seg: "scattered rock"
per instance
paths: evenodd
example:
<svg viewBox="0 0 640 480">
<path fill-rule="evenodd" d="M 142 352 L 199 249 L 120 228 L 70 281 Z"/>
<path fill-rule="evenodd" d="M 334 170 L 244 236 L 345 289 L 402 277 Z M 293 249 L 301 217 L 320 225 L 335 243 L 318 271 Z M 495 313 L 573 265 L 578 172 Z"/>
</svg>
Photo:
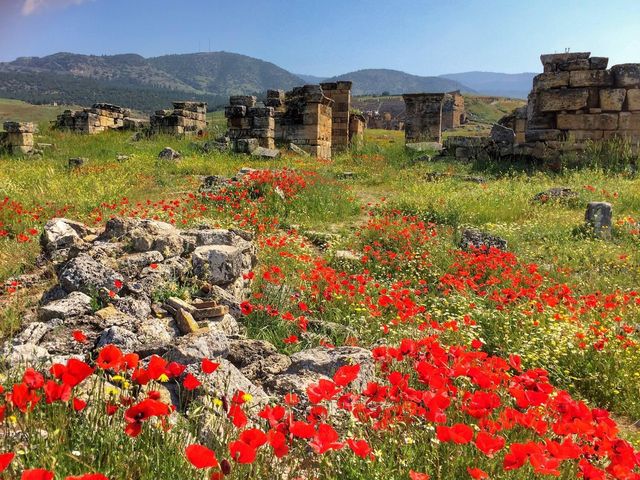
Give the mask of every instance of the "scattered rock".
<svg viewBox="0 0 640 480">
<path fill-rule="evenodd" d="M 497 248 L 497 249 L 505 251 L 507 250 L 507 241 L 501 238 L 476 229 L 466 229 L 463 230 L 459 246 L 462 250 L 471 250 L 472 248 L 481 249 Z"/>
<path fill-rule="evenodd" d="M 91 297 L 79 291 L 74 291 L 65 298 L 53 301 L 39 308 L 38 312 L 38 316 L 41 321 L 48 321 L 55 318 L 66 319 L 70 317 L 77 316 L 91 312 L 92 306 L 91 301 Z"/>
<path fill-rule="evenodd" d="M 595 237 L 605 240 L 610 240 L 612 237 L 612 219 L 613 213 L 611 204 L 606 202 L 590 202 L 587 207 L 585 214 L 585 221 L 592 230 Z"/>
<path fill-rule="evenodd" d="M 541 203 L 545 203 L 551 200 L 564 200 L 573 199 L 578 197 L 578 193 L 570 188 L 566 187 L 553 187 L 545 191 L 540 192 L 533 197 L 533 201 L 536 201 Z"/>
<path fill-rule="evenodd" d="M 182 155 L 177 151 L 169 147 L 165 147 L 158 155 L 158 158 L 162 160 L 176 161 L 182 158 Z"/>
<path fill-rule="evenodd" d="M 258 147 L 252 150 L 251 153 L 252 156 L 260 157 L 264 158 L 273 159 L 280 157 L 281 153 L 279 149 L 271 149 L 263 147 L 258 146 Z"/>
<path fill-rule="evenodd" d="M 289 146 L 289 150 L 301 156 L 308 157 L 310 156 L 310 154 L 295 144 L 290 142 Z"/>
<path fill-rule="evenodd" d="M 59 280 L 62 287 L 68 292 L 80 291 L 89 295 L 94 294 L 101 288 L 105 288 L 116 293 L 120 289 L 116 286 L 116 282 L 123 282 L 124 278 L 112 269 L 97 261 L 91 257 L 85 254 L 81 254 L 72 259 L 63 266 L 59 274 Z"/>
<path fill-rule="evenodd" d="M 499 144 L 513 144 L 515 141 L 515 133 L 513 129 L 504 126 L 499 124 L 494 124 L 491 130 L 491 137 L 493 141 Z"/>
<path fill-rule="evenodd" d="M 168 360 L 178 362 L 187 365 L 200 362 L 204 358 L 211 359 L 221 357 L 226 357 L 229 350 L 229 342 L 226 336 L 218 330 L 210 330 L 203 333 L 195 333 L 179 337 L 176 342 L 166 355 Z"/>
<path fill-rule="evenodd" d="M 192 262 L 194 274 L 199 278 L 207 281 L 214 285 L 228 285 L 241 275 L 243 259 L 241 249 L 228 245 L 210 245 L 196 248 L 192 255 Z"/>
<path fill-rule="evenodd" d="M 75 158 L 69 158 L 68 161 L 68 167 L 71 169 L 78 168 L 82 166 L 89 161 L 85 158 L 81 157 L 77 157 Z"/>
</svg>

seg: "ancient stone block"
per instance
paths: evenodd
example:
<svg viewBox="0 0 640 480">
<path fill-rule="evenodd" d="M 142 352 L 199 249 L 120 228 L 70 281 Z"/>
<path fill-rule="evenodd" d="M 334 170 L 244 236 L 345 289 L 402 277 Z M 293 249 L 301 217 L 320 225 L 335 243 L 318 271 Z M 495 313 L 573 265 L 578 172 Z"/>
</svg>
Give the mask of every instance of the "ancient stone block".
<svg viewBox="0 0 640 480">
<path fill-rule="evenodd" d="M 590 64 L 589 63 L 590 52 L 577 52 L 573 53 L 549 54 L 541 54 L 540 58 L 544 68 L 544 72 L 568 71 L 571 69 L 588 69 Z"/>
<path fill-rule="evenodd" d="M 598 238 L 605 239 L 611 239 L 612 217 L 612 207 L 610 203 L 604 202 L 590 202 L 585 213 L 585 221 L 593 230 L 594 235 Z"/>
<path fill-rule="evenodd" d="M 230 97 L 230 106 L 244 106 L 250 108 L 255 107 L 257 100 L 256 96 L 237 95 Z"/>
<path fill-rule="evenodd" d="M 562 132 L 557 129 L 532 129 L 528 128 L 525 133 L 525 142 L 534 142 L 553 141 L 558 140 L 562 137 Z"/>
<path fill-rule="evenodd" d="M 578 71 L 570 71 L 570 81 L 569 83 L 570 87 L 608 87 L 613 86 L 613 77 L 612 73 L 606 70 L 582 70 Z"/>
<path fill-rule="evenodd" d="M 603 139 L 604 134 L 604 130 L 571 130 L 569 133 L 569 140 L 581 141 L 590 140 L 599 140 Z"/>
<path fill-rule="evenodd" d="M 567 110 L 574 111 L 586 108 L 589 96 L 589 92 L 585 89 L 565 89 L 563 90 L 551 90 L 541 92 L 538 96 L 538 106 L 541 112 L 550 112 Z"/>
<path fill-rule="evenodd" d="M 403 95 L 406 108 L 405 135 L 405 143 L 411 143 L 429 141 L 441 142 L 442 109 L 444 98 L 444 94 L 438 93 L 425 93 L 423 94 L 407 94 Z"/>
<path fill-rule="evenodd" d="M 636 88 L 640 87 L 640 64 L 622 64 L 620 65 L 616 65 L 611 68 L 611 72 L 613 73 L 615 86 L 617 87 L 632 88 Z"/>
<path fill-rule="evenodd" d="M 533 81 L 533 90 L 538 91 L 550 89 L 555 88 L 568 87 L 571 73 L 569 72 L 550 72 L 548 73 L 543 73 L 536 76 Z"/>
<path fill-rule="evenodd" d="M 606 113 L 600 114 L 558 114 L 557 121 L 558 129 L 563 130 L 616 130 L 618 127 L 618 114 Z"/>
<path fill-rule="evenodd" d="M 640 88 L 635 89 L 630 89 L 626 91 L 626 110 L 631 111 L 640 111 Z"/>
<path fill-rule="evenodd" d="M 606 57 L 591 57 L 590 59 L 589 57 L 590 69 L 593 70 L 604 70 L 607 68 L 609 59 Z"/>
<path fill-rule="evenodd" d="M 619 130 L 640 130 L 640 113 L 622 112 L 619 115 Z"/>
<path fill-rule="evenodd" d="M 617 112 L 621 111 L 624 103 L 625 98 L 627 93 L 625 89 L 602 89 L 599 91 L 600 101 L 600 108 L 604 111 L 612 111 Z"/>
</svg>

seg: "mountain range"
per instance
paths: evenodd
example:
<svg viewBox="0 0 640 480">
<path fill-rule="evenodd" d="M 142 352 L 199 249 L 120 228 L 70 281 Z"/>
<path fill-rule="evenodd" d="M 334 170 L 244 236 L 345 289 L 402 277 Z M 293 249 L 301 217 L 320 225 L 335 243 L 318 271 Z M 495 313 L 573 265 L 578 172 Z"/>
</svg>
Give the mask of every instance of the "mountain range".
<svg viewBox="0 0 640 480">
<path fill-rule="evenodd" d="M 465 92 L 505 96 L 527 96 L 533 75 L 528 73 L 512 75 L 495 73 L 476 72 L 426 77 L 389 69 L 376 69 L 360 70 L 329 78 L 308 75 L 294 74 L 272 63 L 243 55 L 226 52 L 217 52 L 171 55 L 148 58 L 135 54 L 99 56 L 61 52 L 44 57 L 21 57 L 11 62 L 0 63 L 0 97 L 14 98 L 35 103 L 89 104 L 99 101 L 121 104 L 138 110 L 149 111 L 169 106 L 171 100 L 187 98 L 208 101 L 212 108 L 226 104 L 229 94 L 262 94 L 268 89 L 280 88 L 286 90 L 298 85 L 323 81 L 350 80 L 354 82 L 353 95 L 397 94 L 407 92 L 436 92 L 458 90 Z"/>
</svg>

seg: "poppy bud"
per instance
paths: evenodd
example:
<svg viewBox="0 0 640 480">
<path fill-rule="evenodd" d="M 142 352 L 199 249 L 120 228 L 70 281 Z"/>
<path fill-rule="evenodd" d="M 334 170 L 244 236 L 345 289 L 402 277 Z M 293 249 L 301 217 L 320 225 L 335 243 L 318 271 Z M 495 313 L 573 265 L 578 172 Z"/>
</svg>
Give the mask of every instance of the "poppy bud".
<svg viewBox="0 0 640 480">
<path fill-rule="evenodd" d="M 232 468 L 230 463 L 227 459 L 223 459 L 220 463 L 220 467 L 222 471 L 225 476 L 230 474 Z"/>
</svg>

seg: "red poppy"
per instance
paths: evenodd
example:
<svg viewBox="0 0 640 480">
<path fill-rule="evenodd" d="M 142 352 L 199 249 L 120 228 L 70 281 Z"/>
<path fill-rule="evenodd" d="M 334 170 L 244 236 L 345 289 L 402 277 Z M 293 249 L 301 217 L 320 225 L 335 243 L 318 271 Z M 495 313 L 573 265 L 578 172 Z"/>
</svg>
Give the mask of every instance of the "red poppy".
<svg viewBox="0 0 640 480">
<path fill-rule="evenodd" d="M 158 264 L 156 263 L 151 263 L 149 266 L 149 268 L 154 270 L 158 268 Z"/>
<path fill-rule="evenodd" d="M 106 370 L 110 369 L 118 372 L 122 368 L 124 360 L 124 356 L 122 352 L 119 348 L 114 345 L 110 344 L 101 349 L 96 360 L 96 363 L 101 369 Z"/>
<path fill-rule="evenodd" d="M 352 439 L 347 439 L 346 441 L 349 447 L 354 453 L 356 455 L 364 459 L 369 459 L 373 460 L 375 458 L 369 445 L 366 441 L 362 439 L 358 440 Z"/>
<path fill-rule="evenodd" d="M 87 405 L 87 402 L 78 398 L 74 397 L 72 401 L 73 407 L 73 409 L 77 412 L 84 410 Z"/>
<path fill-rule="evenodd" d="M 83 343 L 87 341 L 87 337 L 86 336 L 82 331 L 78 330 L 74 330 L 72 333 L 74 340 L 80 343 Z"/>
<path fill-rule="evenodd" d="M 294 344 L 299 342 L 299 340 L 297 336 L 295 335 L 291 335 L 288 337 L 283 339 L 283 343 L 288 344 Z"/>
<path fill-rule="evenodd" d="M 354 381 L 357 377 L 359 373 L 360 369 L 360 365 L 355 364 L 351 366 L 347 365 L 343 366 L 338 369 L 334 375 L 333 379 L 336 385 L 341 386 L 345 386 Z"/>
<path fill-rule="evenodd" d="M 298 395 L 293 393 L 287 393 L 283 398 L 284 401 L 287 405 L 294 406 L 298 404 L 300 400 Z"/>
<path fill-rule="evenodd" d="M 425 473 L 421 473 L 410 470 L 409 472 L 409 476 L 411 480 L 427 480 L 431 479 L 429 475 Z"/>
<path fill-rule="evenodd" d="M 21 476 L 21 480 L 53 480 L 54 476 L 53 472 L 43 469 L 33 469 L 29 470 L 24 470 Z"/>
<path fill-rule="evenodd" d="M 477 434 L 475 441 L 476 447 L 486 455 L 491 457 L 505 446 L 505 439 L 499 436 L 494 436 L 488 433 L 482 431 Z"/>
<path fill-rule="evenodd" d="M 338 441 L 339 436 L 335 429 L 329 425 L 322 422 L 318 427 L 318 429 L 313 439 L 310 443 L 310 445 L 317 454 L 322 454 L 329 450 L 338 450 L 343 448 L 344 444 Z"/>
<path fill-rule="evenodd" d="M 239 440 L 229 443 L 229 451 L 231 455 L 232 459 L 238 463 L 245 464 L 249 464 L 254 462 L 257 453 L 256 449 L 244 442 Z"/>
<path fill-rule="evenodd" d="M 214 467 L 218 467 L 219 465 L 214 452 L 210 449 L 204 446 L 197 444 L 193 444 L 186 447 L 185 452 L 187 458 L 192 465 L 196 468 L 201 469 Z"/>
<path fill-rule="evenodd" d="M 477 479 L 485 479 L 489 478 L 489 475 L 485 472 L 479 468 L 475 468 L 467 467 L 467 471 L 472 478 Z"/>
<path fill-rule="evenodd" d="M 267 440 L 270 446 L 273 448 L 274 454 L 277 458 L 281 458 L 289 452 L 289 448 L 287 444 L 285 435 L 281 432 L 273 429 L 267 433 Z"/>
<path fill-rule="evenodd" d="M 117 279 L 115 281 L 114 279 L 114 284 L 115 288 L 119 290 L 120 289 L 123 287 L 123 282 L 121 280 Z"/>
<path fill-rule="evenodd" d="M 186 390 L 191 391 L 197 388 L 201 385 L 201 383 L 195 376 L 190 373 L 188 373 L 184 378 L 182 383 Z"/>
<path fill-rule="evenodd" d="M 436 431 L 438 439 L 443 442 L 453 442 L 459 444 L 465 444 L 470 442 L 473 437 L 473 432 L 472 428 L 465 424 L 458 423 L 451 427 L 443 426 L 437 426 Z"/>
<path fill-rule="evenodd" d="M 0 473 L 1 473 L 6 470 L 13 459 L 15 455 L 13 452 L 10 452 L 6 453 L 0 454 Z"/>
<path fill-rule="evenodd" d="M 105 475 L 98 473 L 89 473 L 79 476 L 70 476 L 65 478 L 65 480 L 110 480 Z"/>
<path fill-rule="evenodd" d="M 129 408 L 125 412 L 124 417 L 127 423 L 125 429 L 125 433 L 133 438 L 141 433 L 142 422 L 154 416 L 159 417 L 169 415 L 170 411 L 169 406 L 159 401 L 147 398 L 143 400 L 139 403 Z"/>
<path fill-rule="evenodd" d="M 313 437 L 316 432 L 315 428 L 312 424 L 300 421 L 294 421 L 289 428 L 289 432 L 294 436 L 300 438 L 304 438 L 308 439 Z"/>
<path fill-rule="evenodd" d="M 35 390 L 44 387 L 44 378 L 42 374 L 36 371 L 32 368 L 27 368 L 23 375 L 23 383 L 27 385 L 31 389 Z"/>
<path fill-rule="evenodd" d="M 206 358 L 203 358 L 201 364 L 201 368 L 202 372 L 206 374 L 210 374 L 216 371 L 220 365 L 219 363 L 216 363 Z"/>
</svg>

